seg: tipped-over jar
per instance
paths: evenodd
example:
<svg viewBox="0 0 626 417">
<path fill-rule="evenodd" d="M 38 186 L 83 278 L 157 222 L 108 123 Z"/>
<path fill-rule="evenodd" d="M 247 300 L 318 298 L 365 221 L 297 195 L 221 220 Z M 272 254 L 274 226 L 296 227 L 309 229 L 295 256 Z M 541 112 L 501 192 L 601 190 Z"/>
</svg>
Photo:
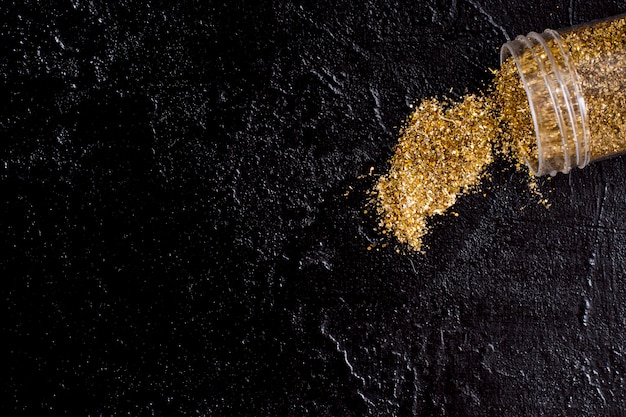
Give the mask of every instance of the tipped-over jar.
<svg viewBox="0 0 626 417">
<path fill-rule="evenodd" d="M 535 135 L 531 143 L 521 143 L 520 148 L 528 166 L 535 175 L 554 175 L 558 172 L 568 173 L 573 167 L 581 168 L 594 161 L 626 153 L 626 14 L 604 20 L 560 30 L 547 29 L 542 33 L 532 32 L 504 44 L 501 50 L 501 64 L 513 60 L 528 101 Z"/>
</svg>

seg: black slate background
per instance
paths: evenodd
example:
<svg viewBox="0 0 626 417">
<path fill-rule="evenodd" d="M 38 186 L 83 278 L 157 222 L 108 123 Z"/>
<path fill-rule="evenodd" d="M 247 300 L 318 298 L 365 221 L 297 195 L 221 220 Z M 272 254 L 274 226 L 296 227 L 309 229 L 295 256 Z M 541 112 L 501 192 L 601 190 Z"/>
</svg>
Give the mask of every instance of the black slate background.
<svg viewBox="0 0 626 417">
<path fill-rule="evenodd" d="M 626 11 L 625 1 L 447 1 L 285 2 L 115 2 L 70 0 L 5 2 L 1 19 L 0 260 L 3 364 L 2 415 L 161 416 L 624 416 L 626 359 L 626 255 L 626 169 L 623 157 L 606 161 L 539 184 L 553 205 L 547 210 L 524 190 L 524 177 L 500 162 L 484 194 L 464 196 L 455 208 L 460 216 L 435 219 L 426 255 L 399 253 L 373 230 L 376 220 L 364 212 L 376 175 L 385 171 L 400 126 L 413 100 L 434 95 L 457 97 L 488 82 L 504 40 L 521 33 L 562 27 Z"/>
</svg>

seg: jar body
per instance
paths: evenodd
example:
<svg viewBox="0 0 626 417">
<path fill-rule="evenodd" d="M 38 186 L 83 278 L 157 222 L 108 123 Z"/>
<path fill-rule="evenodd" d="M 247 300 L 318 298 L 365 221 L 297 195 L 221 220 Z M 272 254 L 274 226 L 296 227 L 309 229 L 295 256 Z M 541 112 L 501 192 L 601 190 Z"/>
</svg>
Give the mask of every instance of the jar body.
<svg viewBox="0 0 626 417">
<path fill-rule="evenodd" d="M 608 19 L 557 31 L 547 29 L 541 34 L 532 32 L 503 45 L 501 59 L 503 63 L 509 58 L 515 62 L 523 88 L 526 93 L 534 127 L 536 143 L 531 146 L 522 146 L 525 159 L 532 172 L 537 175 L 554 174 L 558 172 L 569 172 L 572 167 L 583 167 L 591 162 L 626 153 L 626 14 Z"/>
</svg>

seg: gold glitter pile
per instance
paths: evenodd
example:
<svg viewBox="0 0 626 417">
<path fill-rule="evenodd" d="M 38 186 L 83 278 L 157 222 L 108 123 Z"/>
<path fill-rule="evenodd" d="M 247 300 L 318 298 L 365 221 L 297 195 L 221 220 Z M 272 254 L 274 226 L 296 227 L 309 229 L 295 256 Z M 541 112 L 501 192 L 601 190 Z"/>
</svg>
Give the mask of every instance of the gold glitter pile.
<svg viewBox="0 0 626 417">
<path fill-rule="evenodd" d="M 388 174 L 380 178 L 376 186 L 378 206 L 382 230 L 392 232 L 399 241 L 407 244 L 416 250 L 420 250 L 423 237 L 427 229 L 427 218 L 436 214 L 442 214 L 455 203 L 458 194 L 466 191 L 479 183 L 485 167 L 493 160 L 492 143 L 498 123 L 492 109 L 493 103 L 483 96 L 469 95 L 459 102 L 448 102 L 431 99 L 422 101 L 407 122 L 391 160 L 391 167 Z"/>
<path fill-rule="evenodd" d="M 427 219 L 432 216 L 445 213 L 456 201 L 459 195 L 469 192 L 480 183 L 485 173 L 485 169 L 494 159 L 494 155 L 497 151 L 507 158 L 521 159 L 518 143 L 529 143 L 521 135 L 534 136 L 527 99 L 513 62 L 507 62 L 502 70 L 495 73 L 494 87 L 488 95 L 467 95 L 457 102 L 428 99 L 422 101 L 407 121 L 390 162 L 390 171 L 385 175 L 380 177 L 375 188 L 377 211 L 380 219 L 379 225 L 383 233 L 392 233 L 398 241 L 418 251 L 422 250 L 423 238 L 428 230 Z"/>
</svg>

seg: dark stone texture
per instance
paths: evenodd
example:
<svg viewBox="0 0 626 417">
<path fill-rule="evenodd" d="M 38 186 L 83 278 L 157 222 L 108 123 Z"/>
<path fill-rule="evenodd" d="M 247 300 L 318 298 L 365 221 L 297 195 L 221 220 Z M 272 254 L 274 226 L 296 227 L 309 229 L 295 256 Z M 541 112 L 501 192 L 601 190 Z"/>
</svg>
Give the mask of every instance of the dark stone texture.
<svg viewBox="0 0 626 417">
<path fill-rule="evenodd" d="M 498 67 L 499 47 L 509 37 L 548 27 L 558 28 L 626 11 L 626 3 L 618 1 L 485 1 L 240 2 L 47 1 L 8 2 L 2 10 L 0 67 L 2 98 L 0 117 L 0 267 L 3 323 L 2 415 L 163 416 L 619 416 L 626 407 L 626 252 L 626 161 L 619 157 L 540 183 L 553 206 L 547 211 L 524 190 L 523 177 L 501 163 L 493 169 L 493 180 L 485 193 L 463 197 L 455 209 L 459 216 L 435 219 L 426 255 L 396 253 L 394 245 L 368 251 L 381 237 L 373 230 L 376 220 L 364 211 L 375 174 L 384 172 L 400 126 L 415 99 L 474 91 L 490 79 L 488 68 Z"/>
</svg>

